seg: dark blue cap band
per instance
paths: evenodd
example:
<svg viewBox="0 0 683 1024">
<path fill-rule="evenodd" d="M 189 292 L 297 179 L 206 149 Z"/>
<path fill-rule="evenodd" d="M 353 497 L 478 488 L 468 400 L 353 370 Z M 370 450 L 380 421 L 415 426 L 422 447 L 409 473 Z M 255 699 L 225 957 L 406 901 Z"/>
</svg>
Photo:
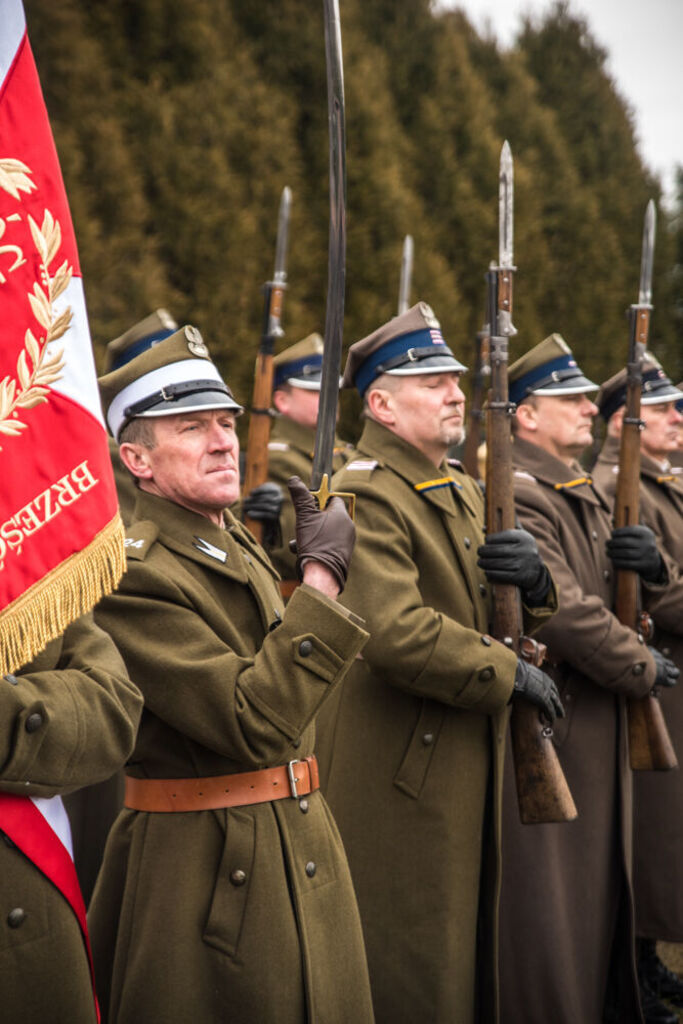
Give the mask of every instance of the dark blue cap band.
<svg viewBox="0 0 683 1024">
<path fill-rule="evenodd" d="M 667 402 L 667 395 L 670 400 L 674 397 L 671 392 L 674 386 L 661 368 L 657 367 L 646 371 L 642 375 L 641 399 L 657 397 L 659 391 L 662 391 L 661 402 Z M 627 386 L 625 381 L 622 386 L 615 390 L 603 403 L 600 410 L 600 414 L 607 423 L 611 417 L 626 401 Z M 676 402 L 676 407 L 679 411 L 683 411 L 683 400 Z"/>
<path fill-rule="evenodd" d="M 286 382 L 291 378 L 296 378 L 316 375 L 321 370 L 323 358 L 322 354 L 313 354 L 304 358 L 277 366 L 274 373 L 273 388 L 276 389 Z"/>
<path fill-rule="evenodd" d="M 359 368 L 353 381 L 362 397 L 373 380 L 389 369 L 394 369 L 414 363 L 417 368 L 422 360 L 435 356 L 449 356 L 457 363 L 453 354 L 443 340 L 441 332 L 436 328 L 429 328 L 405 334 L 393 339 L 372 353 Z M 414 356 L 415 350 L 419 350 L 419 357 Z"/>
<path fill-rule="evenodd" d="M 137 356 L 177 331 L 177 326 L 169 329 L 164 328 L 154 333 L 147 335 L 140 339 L 118 354 L 112 363 L 110 372 L 119 368 L 125 365 Z"/>
<path fill-rule="evenodd" d="M 517 405 L 539 386 L 545 383 L 549 386 L 554 383 L 559 384 L 574 377 L 579 377 L 583 376 L 572 354 L 568 353 L 553 360 L 543 364 L 531 370 L 513 382 L 509 382 L 509 400 Z M 557 378 L 553 378 L 553 374 L 558 374 Z"/>
</svg>

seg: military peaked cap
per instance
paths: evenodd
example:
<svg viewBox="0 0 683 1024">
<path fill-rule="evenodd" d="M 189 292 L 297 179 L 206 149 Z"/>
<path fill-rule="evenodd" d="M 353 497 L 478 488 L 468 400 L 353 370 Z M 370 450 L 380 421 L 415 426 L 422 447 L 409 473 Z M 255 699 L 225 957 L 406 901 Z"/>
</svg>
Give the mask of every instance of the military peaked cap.
<svg viewBox="0 0 683 1024">
<path fill-rule="evenodd" d="M 555 396 L 586 393 L 598 390 L 598 385 L 586 378 L 577 363 L 568 345 L 559 334 L 553 333 L 517 360 L 510 366 L 508 376 L 510 401 L 519 404 L 532 394 Z"/>
<path fill-rule="evenodd" d="M 407 376 L 448 372 L 464 372 L 467 368 L 457 360 L 444 341 L 439 322 L 428 304 L 421 301 L 405 312 L 395 317 L 365 338 L 355 343 L 350 347 L 341 386 L 348 388 L 355 386 L 362 397 L 374 380 L 384 374 Z"/>
<path fill-rule="evenodd" d="M 112 434 L 117 440 L 122 430 L 132 419 L 140 417 L 150 418 L 201 410 L 229 409 L 237 414 L 243 412 L 213 361 L 198 329 L 192 326 L 185 326 L 118 369 L 98 379 L 107 423 Z"/>
<path fill-rule="evenodd" d="M 683 401 L 683 391 L 674 386 L 653 354 L 649 352 L 643 361 L 642 372 L 641 405 L 648 405 Z M 627 387 L 627 369 L 623 368 L 602 385 L 596 400 L 601 417 L 606 421 L 625 403 Z"/>
<path fill-rule="evenodd" d="M 273 387 L 274 391 L 285 384 L 292 385 L 303 389 L 319 391 L 321 386 L 323 351 L 324 346 L 322 337 L 316 333 L 312 333 L 301 341 L 281 352 L 273 360 L 274 375 L 273 380 Z"/>
<path fill-rule="evenodd" d="M 166 309 L 160 308 L 129 328 L 126 332 L 108 343 L 105 352 L 105 372 L 110 372 L 119 368 L 149 348 L 159 343 L 178 329 L 178 324 Z"/>
</svg>

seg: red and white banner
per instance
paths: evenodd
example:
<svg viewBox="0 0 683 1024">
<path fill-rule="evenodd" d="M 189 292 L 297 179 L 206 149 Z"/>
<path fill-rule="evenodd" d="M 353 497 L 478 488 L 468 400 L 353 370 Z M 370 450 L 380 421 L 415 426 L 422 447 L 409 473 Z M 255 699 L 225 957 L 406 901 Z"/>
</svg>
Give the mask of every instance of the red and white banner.
<svg viewBox="0 0 683 1024">
<path fill-rule="evenodd" d="M 123 536 L 100 402 L 75 238 L 58 159 L 29 42 L 21 0 L 0 0 L 0 480 L 0 675 L 20 667 L 117 584 L 125 568 Z"/>
</svg>

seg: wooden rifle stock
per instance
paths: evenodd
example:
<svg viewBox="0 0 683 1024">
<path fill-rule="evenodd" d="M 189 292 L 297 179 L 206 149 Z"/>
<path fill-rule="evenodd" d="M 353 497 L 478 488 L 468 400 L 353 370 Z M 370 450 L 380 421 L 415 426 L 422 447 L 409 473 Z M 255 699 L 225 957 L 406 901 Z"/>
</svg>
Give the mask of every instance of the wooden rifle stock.
<svg viewBox="0 0 683 1024">
<path fill-rule="evenodd" d="M 246 496 L 256 487 L 266 482 L 268 474 L 268 445 L 270 434 L 271 417 L 270 408 L 272 396 L 274 347 L 276 340 L 284 336 L 281 321 L 283 300 L 286 287 L 286 257 L 291 199 L 291 190 L 286 186 L 282 193 L 279 210 L 274 274 L 273 279 L 264 285 L 264 306 L 263 327 L 256 364 L 248 433 L 242 496 Z M 262 539 L 262 523 L 245 516 L 244 521 L 258 540 Z"/>
<path fill-rule="evenodd" d="M 617 527 L 637 524 L 639 517 L 640 455 L 642 360 L 648 337 L 650 308 L 632 305 L 625 411 L 622 430 L 613 524 Z M 665 722 L 659 699 L 654 691 L 642 698 L 628 698 L 627 706 L 630 763 L 633 770 L 665 771 L 676 767 L 678 762 Z M 614 612 L 621 623 L 638 632 L 644 640 L 648 638 L 640 612 L 640 583 L 637 573 L 619 569 L 616 574 Z"/>
<path fill-rule="evenodd" d="M 490 351 L 491 381 L 487 413 L 486 527 L 488 533 L 515 528 L 515 518 L 511 440 L 511 418 L 514 408 L 509 402 L 507 373 L 508 341 L 499 325 L 498 307 L 506 312 L 503 329 L 511 327 L 512 286 L 511 268 L 500 268 L 487 273 L 489 318 L 491 326 Z M 515 699 L 512 703 L 510 726 L 520 819 L 525 824 L 570 821 L 577 817 L 577 811 L 553 744 L 551 726 L 543 721 L 538 709 L 525 700 Z M 493 589 L 493 635 L 521 657 L 535 664 L 541 664 L 545 648 L 523 634 L 522 610 L 519 588 L 510 584 L 494 584 Z"/>
</svg>

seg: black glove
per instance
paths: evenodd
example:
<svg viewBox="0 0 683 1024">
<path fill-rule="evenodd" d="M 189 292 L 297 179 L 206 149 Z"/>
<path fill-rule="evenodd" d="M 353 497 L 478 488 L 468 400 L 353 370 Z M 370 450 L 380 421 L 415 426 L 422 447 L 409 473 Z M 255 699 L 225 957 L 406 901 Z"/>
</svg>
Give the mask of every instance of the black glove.
<svg viewBox="0 0 683 1024">
<path fill-rule="evenodd" d="M 269 546 L 274 546 L 279 543 L 280 535 L 280 526 L 279 519 L 284 499 L 284 494 L 282 488 L 274 482 L 266 482 L 254 488 L 243 500 L 242 505 L 243 516 L 248 517 L 263 524 L 263 540 Z"/>
<path fill-rule="evenodd" d="M 335 575 L 341 593 L 345 584 L 355 540 L 355 527 L 341 498 L 332 498 L 324 511 L 320 510 L 311 493 L 298 476 L 293 476 L 287 481 L 296 516 L 296 536 L 297 570 L 299 580 L 303 578 L 303 566 L 306 561 L 313 560 L 322 563 Z"/>
<path fill-rule="evenodd" d="M 550 575 L 540 556 L 535 539 L 529 532 L 523 529 L 510 529 L 487 536 L 485 543 L 478 548 L 478 566 L 483 569 L 489 581 L 493 583 L 506 583 L 518 586 L 523 592 L 527 603 L 539 605 L 545 600 L 551 585 Z"/>
<path fill-rule="evenodd" d="M 656 668 L 655 686 L 662 686 L 667 688 L 676 685 L 680 672 L 676 665 L 655 648 L 648 646 L 649 651 L 655 660 Z"/>
<path fill-rule="evenodd" d="M 649 527 L 642 525 L 632 525 L 614 529 L 606 545 L 607 554 L 616 569 L 629 570 L 638 573 L 644 581 L 651 583 L 666 582 L 666 570 L 664 562 L 657 548 L 655 535 Z"/>
<path fill-rule="evenodd" d="M 518 694 L 539 707 L 551 723 L 557 717 L 564 717 L 564 709 L 555 682 L 538 667 L 522 659 L 518 659 L 514 685 L 515 696 Z"/>
</svg>

